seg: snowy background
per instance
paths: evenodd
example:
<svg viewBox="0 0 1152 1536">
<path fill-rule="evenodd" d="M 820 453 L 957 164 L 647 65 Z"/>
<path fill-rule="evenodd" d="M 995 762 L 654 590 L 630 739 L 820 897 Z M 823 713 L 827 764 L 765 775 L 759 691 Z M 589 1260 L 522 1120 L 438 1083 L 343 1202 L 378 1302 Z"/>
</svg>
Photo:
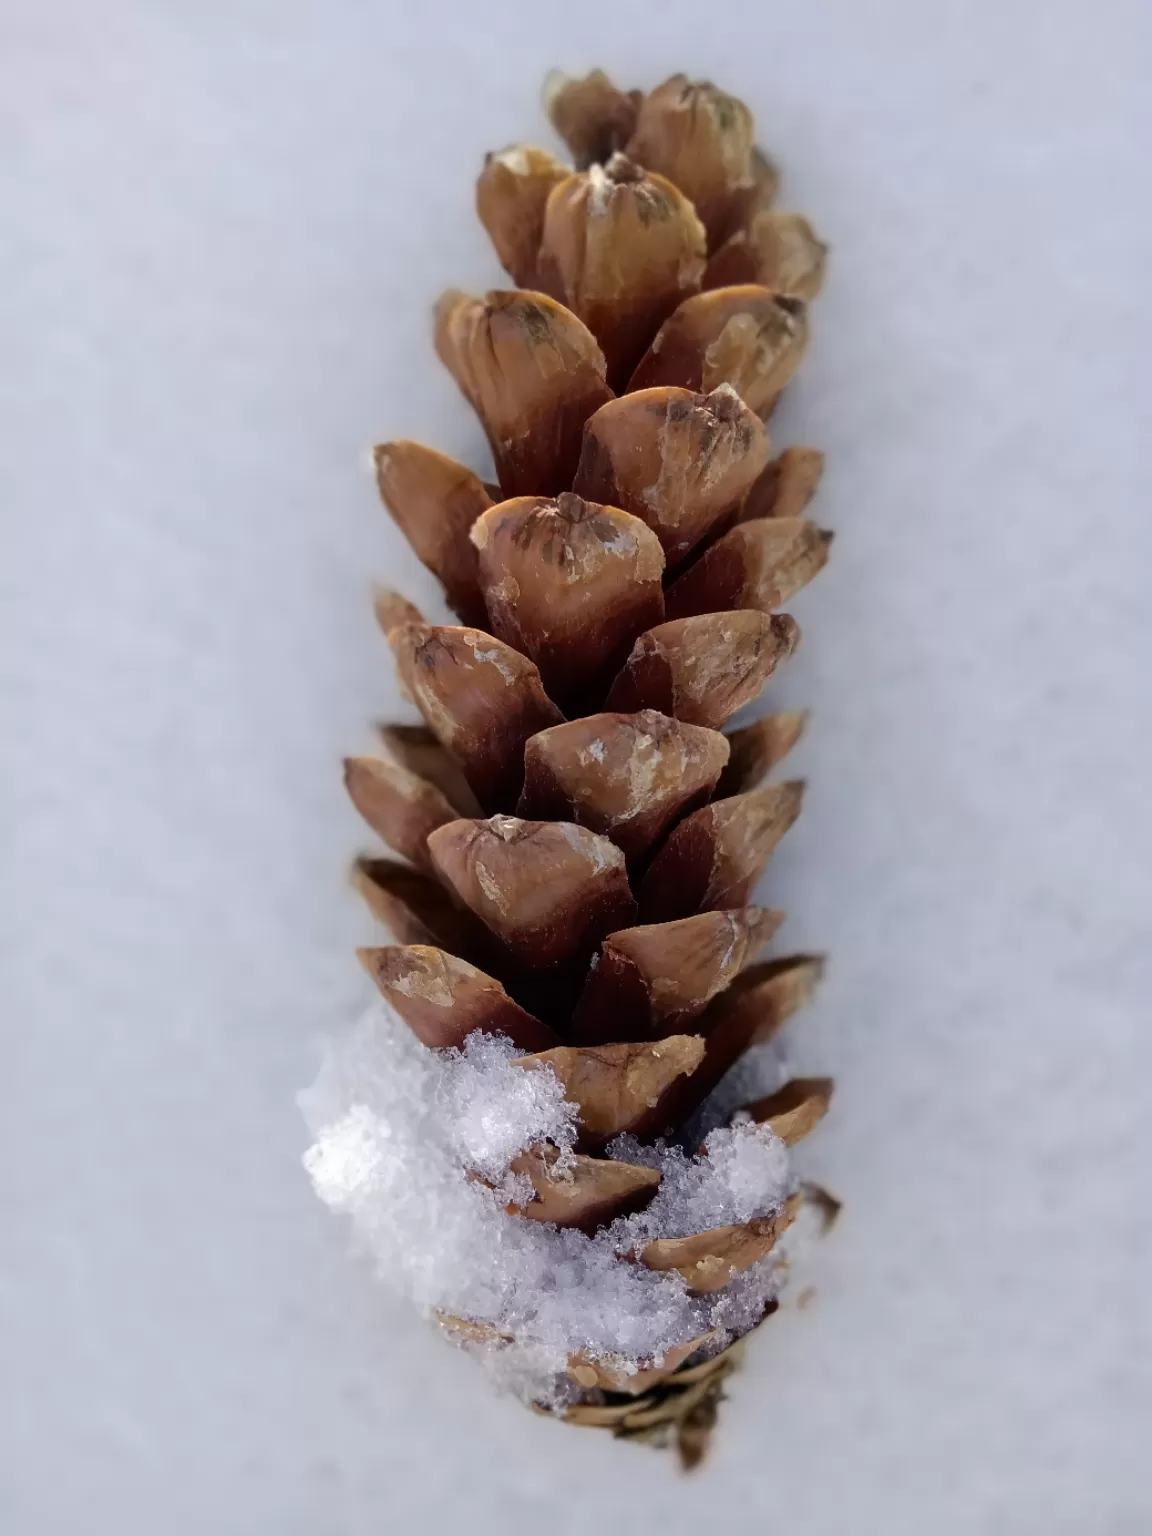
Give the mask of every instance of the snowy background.
<svg viewBox="0 0 1152 1536">
<path fill-rule="evenodd" d="M 0 1525 L 6 1536 L 358 1536 L 381 1532 L 785 1531 L 813 1536 L 1145 1536 L 1152 1525 L 1150 1263 L 1152 521 L 1148 511 L 1150 14 L 1139 2 L 844 0 L 399 6 L 386 0 L 7 0 L 0 14 L 0 398 L 3 1071 L 0 1075 Z M 819 517 L 838 531 L 832 567 L 793 606 L 808 638 L 774 697 L 813 706 L 807 812 L 774 863 L 769 895 L 792 914 L 781 940 L 834 957 L 822 999 L 792 1029 L 798 1065 L 838 1076 L 836 1111 L 801 1160 L 848 1200 L 841 1226 L 813 1265 L 816 1303 L 773 1320 L 735 1384 L 710 1469 L 687 1484 L 657 1455 L 533 1418 L 370 1283 L 299 1165 L 307 1136 L 293 1097 L 316 1073 L 321 1035 L 351 1019 L 365 997 L 351 949 L 369 931 L 343 881 L 362 832 L 341 795 L 338 761 L 398 705 L 368 586 L 384 577 L 430 602 L 432 587 L 379 509 L 360 456 L 381 435 L 424 437 L 464 457 L 479 437 L 429 348 L 428 306 L 442 285 L 485 286 L 499 275 L 470 211 L 482 150 L 545 133 L 535 94 L 546 67 L 597 64 L 638 85 L 685 67 L 747 97 L 786 172 L 785 201 L 810 213 L 835 250 L 812 355 L 772 434 L 828 450 Z"/>
</svg>

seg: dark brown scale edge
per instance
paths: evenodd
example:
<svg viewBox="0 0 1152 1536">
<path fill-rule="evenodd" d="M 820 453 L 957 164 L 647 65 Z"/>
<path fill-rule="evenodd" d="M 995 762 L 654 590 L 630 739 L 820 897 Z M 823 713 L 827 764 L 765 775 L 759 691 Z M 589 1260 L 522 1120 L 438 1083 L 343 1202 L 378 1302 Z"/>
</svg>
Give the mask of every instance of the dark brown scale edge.
<svg viewBox="0 0 1152 1536">
<path fill-rule="evenodd" d="M 591 1229 L 651 1197 L 640 1170 L 605 1163 L 601 1149 L 613 1134 L 674 1135 L 748 1047 L 771 1036 L 811 994 L 823 962 L 804 955 L 752 963 L 782 916 L 747 905 L 771 851 L 799 812 L 801 784 L 761 784 L 799 736 L 805 716 L 783 713 L 719 735 L 798 644 L 798 626 L 775 609 L 824 565 L 832 537 L 802 517 L 821 477 L 822 454 L 797 446 L 771 458 L 764 423 L 801 358 L 827 252 L 804 219 L 775 211 L 776 170 L 754 143 L 745 105 L 678 75 L 649 93 L 620 91 L 597 70 L 582 80 L 550 80 L 545 105 L 579 172 L 541 150 L 520 148 L 487 158 L 478 188 L 477 209 L 517 287 L 476 300 L 451 292 L 436 307 L 436 349 L 479 416 L 494 452 L 497 485 L 419 443 L 388 443 L 375 451 L 380 494 L 419 557 L 438 577 L 462 627 L 429 625 L 406 599 L 382 591 L 375 608 L 426 727 L 382 726 L 385 757 L 350 759 L 345 778 L 355 806 L 402 862 L 371 855 L 357 861 L 356 884 L 397 945 L 360 952 L 365 968 L 429 1049 L 457 1045 L 475 1028 L 501 1031 L 557 1071 L 580 1111 L 582 1196 L 549 1185 L 547 1149 L 525 1155 L 544 1218 Z M 583 1395 L 560 1412 L 567 1421 L 676 1447 L 686 1469 L 699 1463 L 744 1338 L 711 1355 L 707 1342 L 626 1384 L 582 1356 L 569 1363 Z M 827 1192 L 806 1184 L 777 1217 L 652 1246 L 635 1257 L 655 1268 L 677 1267 L 676 1241 L 692 1242 L 730 1278 L 765 1252 L 801 1202 L 813 1206 L 825 1231 L 840 1207 Z M 792 1143 L 826 1111 L 831 1080 L 803 1079 L 748 1109 Z M 584 229 L 601 217 L 623 243 L 614 288 L 588 259 Z M 486 1323 L 441 1317 L 444 1328 L 466 1340 L 500 1338 Z"/>
</svg>

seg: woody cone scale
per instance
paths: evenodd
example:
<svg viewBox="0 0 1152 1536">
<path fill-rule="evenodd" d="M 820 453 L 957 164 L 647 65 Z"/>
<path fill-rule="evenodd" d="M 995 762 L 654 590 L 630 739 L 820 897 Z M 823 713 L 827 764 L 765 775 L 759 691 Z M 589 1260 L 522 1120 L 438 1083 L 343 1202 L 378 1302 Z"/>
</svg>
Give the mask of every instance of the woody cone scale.
<svg viewBox="0 0 1152 1536">
<path fill-rule="evenodd" d="M 359 859 L 355 881 L 395 942 L 360 952 L 374 983 L 427 1048 L 459 1047 L 474 1029 L 509 1035 L 527 1064 L 550 1064 L 580 1112 L 577 1172 L 552 1181 L 547 1148 L 519 1159 L 537 1198 L 507 1215 L 592 1230 L 651 1199 L 660 1174 L 607 1156 L 613 1136 L 673 1137 L 744 1052 L 771 1037 L 809 996 L 822 968 L 818 956 L 760 957 L 783 917 L 751 899 L 773 849 L 801 811 L 802 783 L 765 781 L 799 736 L 804 716 L 782 713 L 724 732 L 798 647 L 799 627 L 780 607 L 825 564 L 832 536 L 804 516 L 821 476 L 822 454 L 802 446 L 772 456 L 765 422 L 803 357 L 827 251 L 803 217 L 775 209 L 776 170 L 755 145 L 749 109 L 711 85 L 676 76 L 649 93 L 619 91 L 599 70 L 582 79 L 550 78 L 544 102 L 575 166 L 526 145 L 488 156 L 477 186 L 477 211 L 514 286 L 478 298 L 452 290 L 435 307 L 435 350 L 480 418 L 493 453 L 495 484 L 428 446 L 396 440 L 374 450 L 380 496 L 417 554 L 439 580 L 458 624 L 431 624 L 401 596 L 381 591 L 376 602 L 405 690 L 426 724 L 383 728 L 384 757 L 348 760 L 345 783 L 357 810 L 396 856 Z M 596 1359 L 573 1357 L 569 1375 L 583 1393 L 564 1416 L 635 1437 L 676 1442 L 686 1466 L 701 1458 L 734 1351 L 694 1359 L 691 1345 L 624 1379 Z M 770 1251 L 802 1199 L 831 1200 L 809 1188 L 774 1217 L 648 1244 L 633 1261 L 682 1273 L 690 1289 L 713 1293 Z M 798 1079 L 746 1110 L 793 1143 L 823 1116 L 832 1088 L 826 1079 Z M 483 1323 L 441 1317 L 456 1337 L 482 1336 Z"/>
</svg>

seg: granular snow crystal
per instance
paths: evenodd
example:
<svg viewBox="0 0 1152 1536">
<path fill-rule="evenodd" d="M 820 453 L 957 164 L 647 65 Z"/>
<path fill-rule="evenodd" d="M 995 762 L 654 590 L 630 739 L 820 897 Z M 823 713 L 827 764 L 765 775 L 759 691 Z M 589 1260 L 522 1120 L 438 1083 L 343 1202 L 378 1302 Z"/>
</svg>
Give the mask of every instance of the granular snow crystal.
<svg viewBox="0 0 1152 1536">
<path fill-rule="evenodd" d="M 711 1132 L 696 1156 L 674 1146 L 620 1137 L 607 1149 L 613 1157 L 659 1169 L 662 1182 L 645 1210 L 616 1220 L 593 1235 L 507 1214 L 506 1205 L 532 1195 L 527 1180 L 509 1170 L 518 1153 L 545 1143 L 557 1149 L 561 1168 L 577 1143 L 576 1112 L 551 1069 L 527 1071 L 513 1063 L 519 1052 L 506 1038 L 472 1034 L 462 1049 L 433 1051 L 422 1045 L 381 998 L 346 1038 L 329 1046 L 319 1078 L 300 1099 L 314 1142 L 303 1160 L 317 1192 L 329 1206 L 350 1216 L 357 1246 L 369 1255 L 382 1279 L 424 1310 L 475 1323 L 473 1346 L 502 1382 L 531 1400 L 556 1403 L 572 1388 L 565 1371 L 572 1355 L 606 1360 L 623 1373 L 660 1362 L 667 1350 L 709 1334 L 713 1351 L 755 1324 L 778 1288 L 784 1266 L 782 1246 L 711 1295 L 691 1296 L 679 1272 L 655 1272 L 625 1259 L 652 1238 L 678 1237 L 774 1213 L 794 1188 L 786 1146 L 771 1130 L 745 1119 Z"/>
</svg>

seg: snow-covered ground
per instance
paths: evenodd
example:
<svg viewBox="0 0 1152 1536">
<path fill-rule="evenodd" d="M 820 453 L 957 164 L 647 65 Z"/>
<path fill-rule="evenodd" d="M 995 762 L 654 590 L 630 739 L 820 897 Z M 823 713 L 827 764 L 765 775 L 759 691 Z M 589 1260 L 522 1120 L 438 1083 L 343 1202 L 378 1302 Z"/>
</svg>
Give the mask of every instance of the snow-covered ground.
<svg viewBox="0 0 1152 1536">
<path fill-rule="evenodd" d="M 1152 16 L 1134 0 L 760 3 L 397 5 L 316 0 L 8 0 L 0 17 L 0 417 L 0 714 L 5 1054 L 0 1081 L 0 1525 L 7 1536 L 357 1536 L 386 1531 L 780 1530 L 814 1536 L 1143 1536 L 1149 1528 L 1152 833 L 1149 798 L 1152 529 L 1147 482 L 1152 231 L 1146 191 Z M 664 1457 L 532 1417 L 378 1287 L 309 1187 L 296 1093 L 316 1076 L 322 1037 L 349 1025 L 367 996 L 351 950 L 372 932 L 343 881 L 362 832 L 339 786 L 339 760 L 399 705 L 368 587 L 382 577 L 432 605 L 432 585 L 378 507 L 361 455 L 381 435 L 422 437 L 467 458 L 480 437 L 429 347 L 428 306 L 442 286 L 500 283 L 470 203 L 482 151 L 545 134 L 535 91 L 555 63 L 646 85 L 683 66 L 746 97 L 786 171 L 785 202 L 809 213 L 835 248 L 811 356 L 771 432 L 829 453 L 818 517 L 838 532 L 831 567 L 792 605 L 806 642 L 771 697 L 816 711 L 796 766 L 810 779 L 805 814 L 774 860 L 766 894 L 791 914 L 778 944 L 833 957 L 820 1000 L 790 1027 L 797 1067 L 838 1077 L 835 1109 L 798 1161 L 847 1200 L 840 1227 L 811 1263 L 816 1301 L 773 1318 L 735 1381 L 710 1468 L 684 1483 Z"/>
</svg>

